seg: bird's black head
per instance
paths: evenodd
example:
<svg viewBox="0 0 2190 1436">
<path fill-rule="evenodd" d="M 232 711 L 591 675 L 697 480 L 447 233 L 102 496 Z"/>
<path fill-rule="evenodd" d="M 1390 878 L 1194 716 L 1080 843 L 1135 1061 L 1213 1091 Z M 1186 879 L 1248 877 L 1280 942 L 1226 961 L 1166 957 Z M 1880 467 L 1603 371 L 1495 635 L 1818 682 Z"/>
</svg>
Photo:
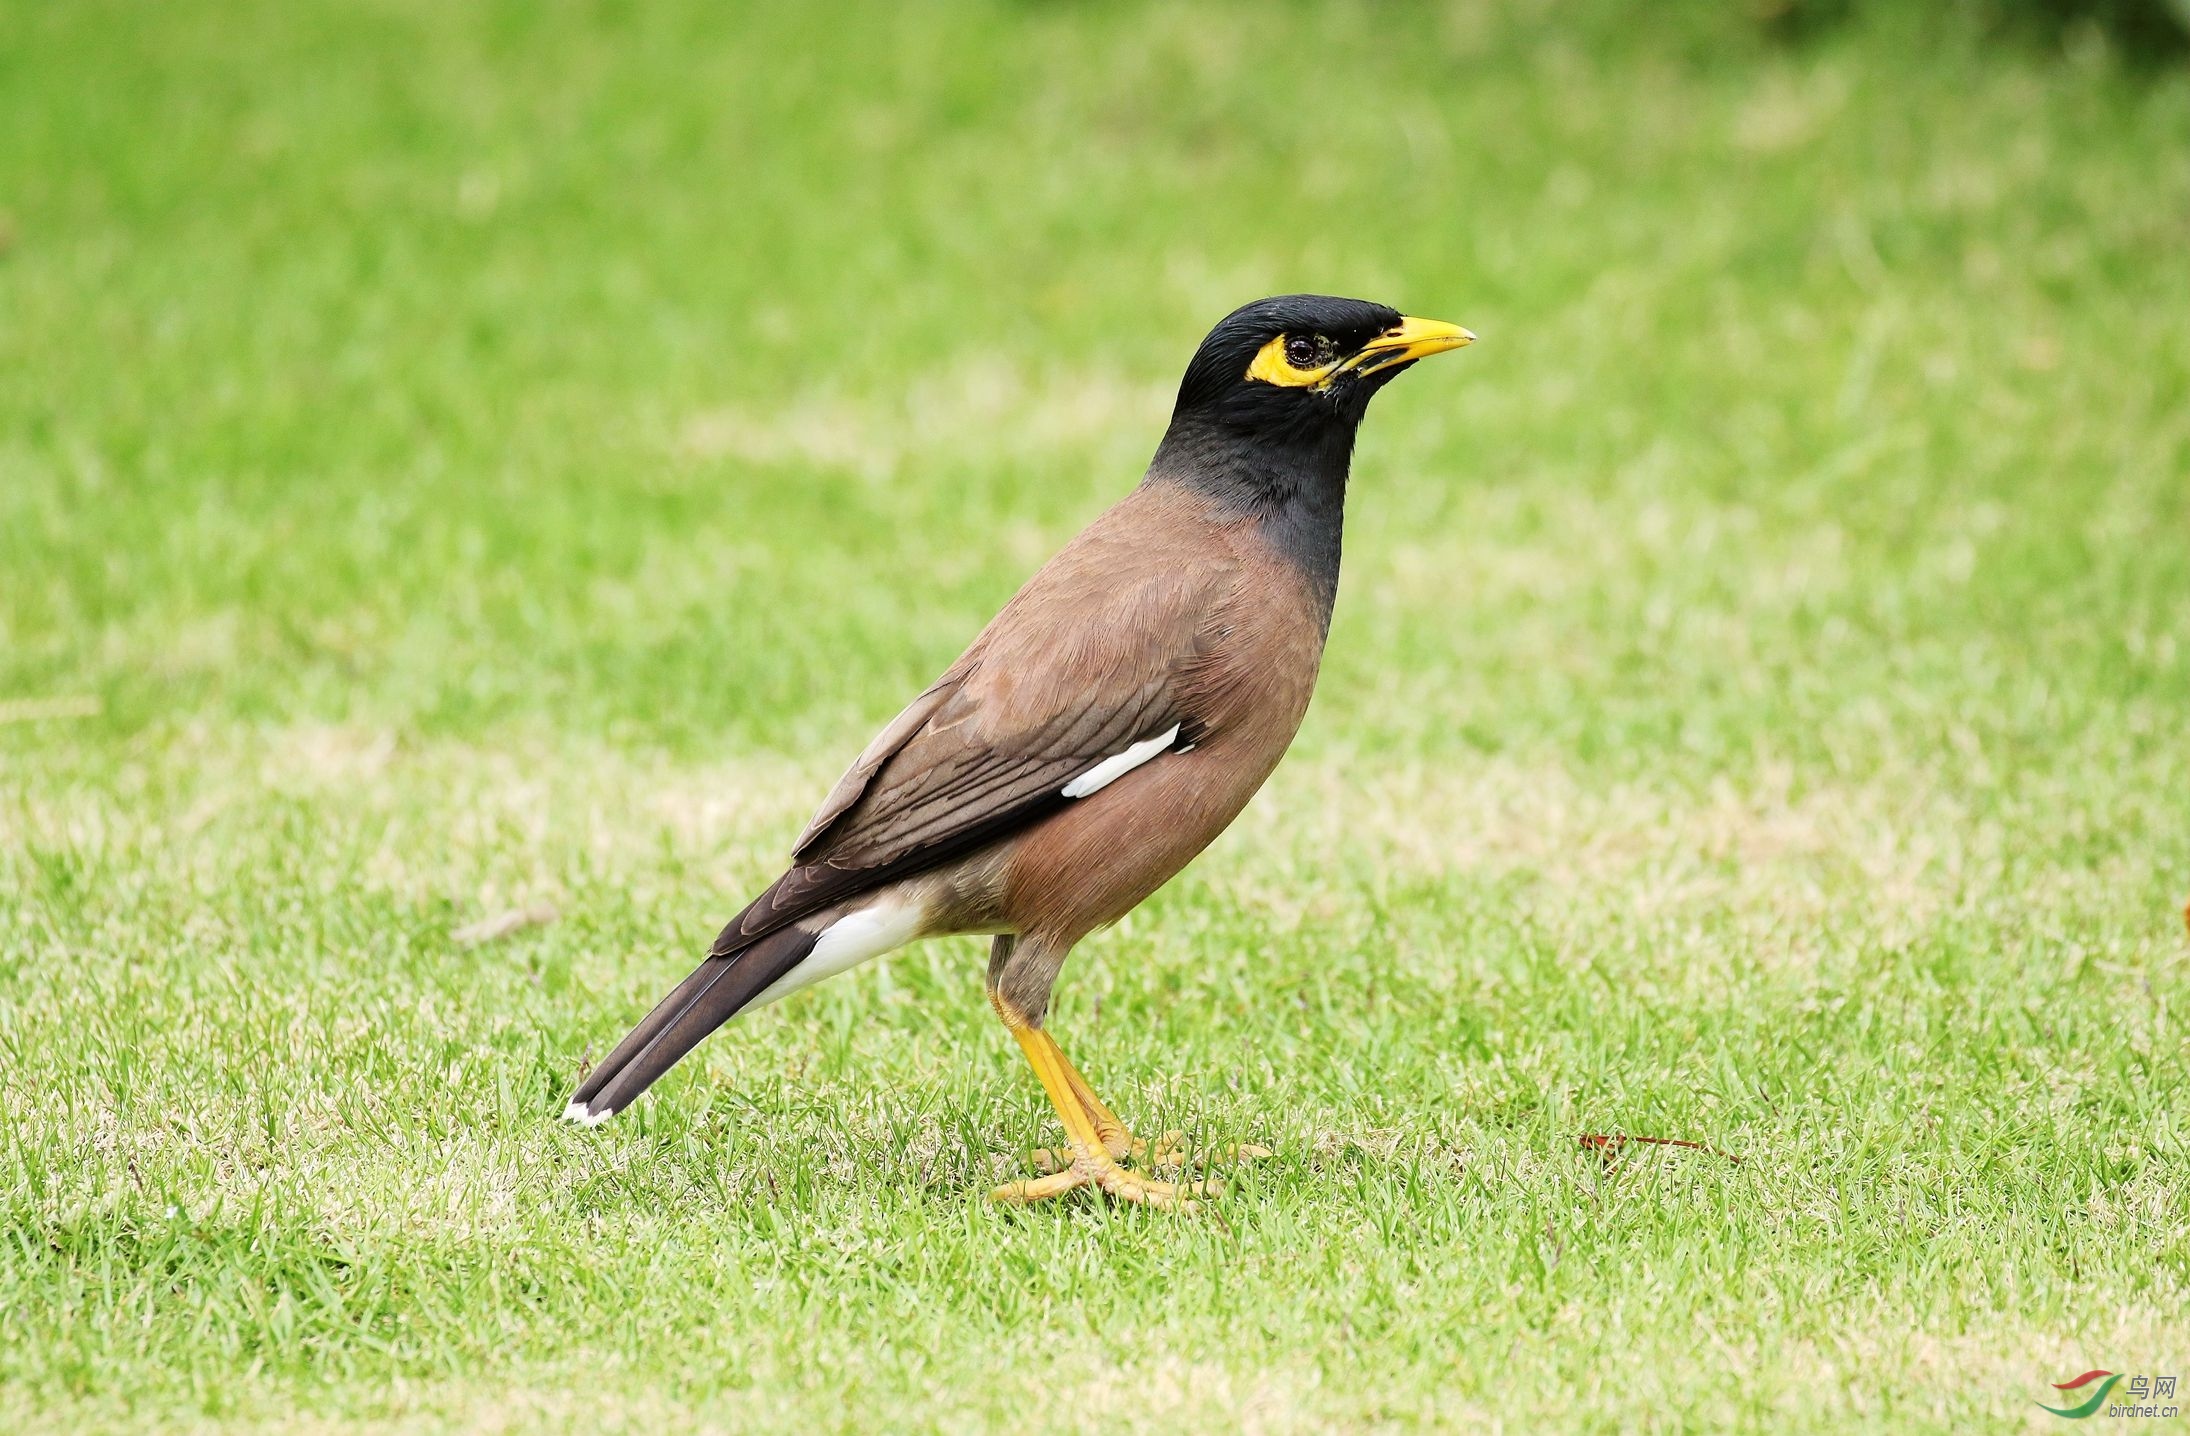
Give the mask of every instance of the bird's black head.
<svg viewBox="0 0 2190 1436">
<path fill-rule="evenodd" d="M 1375 392 L 1419 359 L 1473 342 L 1471 332 L 1448 323 L 1410 318 L 1382 304 L 1328 296 L 1290 295 L 1256 301 L 1228 315 L 1207 335 L 1185 372 L 1165 446 L 1178 461 L 1190 457 L 1214 481 L 1225 476 L 1258 487 L 1268 480 L 1333 481 L 1342 489 L 1355 433 Z"/>
<path fill-rule="evenodd" d="M 1261 300 L 1234 311 L 1211 330 L 1188 367 L 1178 396 L 1177 413 L 1201 416 L 1249 433 L 1285 434 L 1358 425 L 1372 396 L 1401 371 L 1423 357 L 1470 343 L 1475 336 L 1458 326 L 1406 317 L 1385 304 L 1320 295 L 1290 295 Z"/>
</svg>

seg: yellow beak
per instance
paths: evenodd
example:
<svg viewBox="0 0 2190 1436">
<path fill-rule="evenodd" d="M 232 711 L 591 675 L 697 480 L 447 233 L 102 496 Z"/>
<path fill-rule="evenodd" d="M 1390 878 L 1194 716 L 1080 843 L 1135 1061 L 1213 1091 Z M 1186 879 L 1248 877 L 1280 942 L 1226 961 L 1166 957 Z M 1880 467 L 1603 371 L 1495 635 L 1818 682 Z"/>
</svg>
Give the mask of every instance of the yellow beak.
<svg viewBox="0 0 2190 1436">
<path fill-rule="evenodd" d="M 1381 334 L 1339 368 L 1367 374 L 1469 345 L 1478 337 L 1467 328 L 1440 321 L 1405 316 L 1397 325 Z"/>
</svg>

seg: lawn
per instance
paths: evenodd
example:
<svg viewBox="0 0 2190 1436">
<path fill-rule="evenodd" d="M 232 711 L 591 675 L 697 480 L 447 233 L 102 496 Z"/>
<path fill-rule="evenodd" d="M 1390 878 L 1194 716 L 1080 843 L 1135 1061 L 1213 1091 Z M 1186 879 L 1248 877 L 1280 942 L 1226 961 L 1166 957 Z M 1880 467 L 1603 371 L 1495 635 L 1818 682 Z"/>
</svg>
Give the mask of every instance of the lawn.
<svg viewBox="0 0 2190 1436">
<path fill-rule="evenodd" d="M 1603 5 L 837 6 L 0 2 L 0 1429 L 96 1430 L 2039 1430 L 2075 1372 L 2190 1373 L 2190 68 L 2126 64 L 2092 31 L 2060 44 L 1891 15 L 1775 38 L 1737 7 Z M 836 771 L 1053 549 L 1139 476 L 1191 347 L 1235 303 L 1300 288 L 1370 296 L 1483 334 L 1380 398 L 1357 454 L 1345 578 L 1319 696 L 1295 750 L 1232 834 L 1066 969 L 1052 1026 L 1133 1123 L 1275 1148 L 1202 1215 L 984 1201 L 1055 1135 L 1046 1102 L 982 1000 L 978 941 L 927 943 L 734 1024 L 617 1123 L 584 1132 L 555 1121 L 572 1086 L 777 866 Z M 527 907 L 553 919 L 470 944 L 465 927 Z M 1614 1133 L 1704 1145 L 1592 1147 Z"/>
</svg>

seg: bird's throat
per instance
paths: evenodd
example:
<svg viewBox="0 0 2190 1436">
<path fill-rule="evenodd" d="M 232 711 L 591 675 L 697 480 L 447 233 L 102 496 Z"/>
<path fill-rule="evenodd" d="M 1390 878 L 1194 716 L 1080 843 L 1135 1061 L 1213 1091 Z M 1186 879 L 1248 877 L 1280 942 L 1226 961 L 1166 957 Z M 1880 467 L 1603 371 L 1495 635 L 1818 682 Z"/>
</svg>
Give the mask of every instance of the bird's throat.
<svg viewBox="0 0 2190 1436">
<path fill-rule="evenodd" d="M 1276 557 L 1297 570 L 1318 602 L 1326 626 L 1335 599 L 1341 555 L 1345 500 L 1355 428 L 1349 424 L 1297 435 L 1244 435 L 1219 425 L 1198 423 L 1176 416 L 1150 466 L 1144 483 L 1182 486 L 1192 490 L 1224 516 L 1256 525 Z"/>
</svg>

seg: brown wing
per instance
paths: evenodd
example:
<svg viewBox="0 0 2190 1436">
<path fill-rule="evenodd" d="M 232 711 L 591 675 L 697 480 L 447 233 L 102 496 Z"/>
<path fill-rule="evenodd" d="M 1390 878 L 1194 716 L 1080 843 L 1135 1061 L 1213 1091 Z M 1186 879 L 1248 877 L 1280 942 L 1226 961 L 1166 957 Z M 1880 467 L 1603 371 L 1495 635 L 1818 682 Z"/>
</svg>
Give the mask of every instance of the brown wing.
<svg viewBox="0 0 2190 1436">
<path fill-rule="evenodd" d="M 1126 748 L 1180 725 L 1179 747 L 1199 737 L 1181 684 L 1206 652 L 1206 620 L 1232 578 L 1229 554 L 1199 544 L 1182 556 L 1180 543 L 1130 498 L 1101 518 L 1030 581 L 945 675 L 884 730 L 847 772 L 797 843 L 793 868 L 724 929 L 713 952 L 727 954 L 846 895 L 934 866 L 1033 822 L 1067 804 L 1065 784 Z"/>
<path fill-rule="evenodd" d="M 955 695 L 960 675 L 957 665 L 917 698 L 874 738 L 839 781 L 797 840 L 792 855 L 795 862 L 809 856 L 818 838 L 863 795 L 880 766 L 903 748 L 940 705 Z"/>
</svg>

